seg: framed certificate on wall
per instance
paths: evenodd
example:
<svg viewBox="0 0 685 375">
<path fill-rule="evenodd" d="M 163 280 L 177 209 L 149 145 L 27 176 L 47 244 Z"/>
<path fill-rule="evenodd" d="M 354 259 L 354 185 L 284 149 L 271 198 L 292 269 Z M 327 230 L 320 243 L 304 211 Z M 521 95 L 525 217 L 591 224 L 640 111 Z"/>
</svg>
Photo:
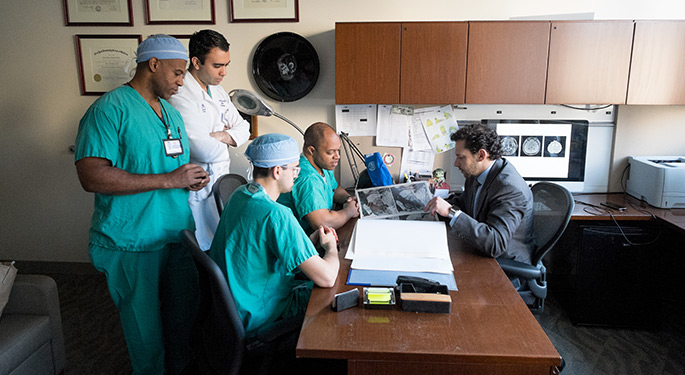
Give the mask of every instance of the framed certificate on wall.
<svg viewBox="0 0 685 375">
<path fill-rule="evenodd" d="M 230 8 L 230 22 L 299 22 L 299 0 L 272 0 L 268 1 L 250 0 L 229 0 Z"/>
<path fill-rule="evenodd" d="M 131 0 L 63 0 L 65 20 L 65 26 L 133 26 Z"/>
<path fill-rule="evenodd" d="M 215 24 L 215 5 L 214 0 L 145 0 L 146 20 L 146 24 Z"/>
<path fill-rule="evenodd" d="M 75 35 L 79 66 L 79 71 L 81 95 L 101 95 L 129 81 L 135 73 L 136 61 L 136 50 L 142 39 L 141 35 Z"/>
</svg>

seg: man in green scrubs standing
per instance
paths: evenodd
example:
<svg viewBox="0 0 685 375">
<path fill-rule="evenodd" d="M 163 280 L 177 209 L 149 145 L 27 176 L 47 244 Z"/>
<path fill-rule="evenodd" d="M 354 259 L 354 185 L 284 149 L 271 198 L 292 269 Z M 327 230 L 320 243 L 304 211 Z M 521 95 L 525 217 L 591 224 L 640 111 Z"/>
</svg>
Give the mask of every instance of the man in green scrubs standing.
<svg viewBox="0 0 685 375">
<path fill-rule="evenodd" d="M 76 140 L 75 164 L 80 182 L 86 191 L 95 193 L 95 203 L 90 232 L 89 253 L 94 266 L 106 275 L 110 293 L 119 311 L 134 374 L 181 374 L 189 364 L 192 353 L 188 342 L 197 291 L 197 274 L 191 259 L 181 246 L 178 234 L 180 230 L 195 228 L 188 204 L 188 190 L 201 190 L 209 181 L 207 172 L 197 165 L 189 164 L 188 143 L 181 115 L 166 101 L 182 85 L 188 57 L 184 46 L 175 38 L 159 34 L 150 37 L 138 46 L 136 74 L 131 81 L 104 95 L 92 104 L 81 119 Z"/>
</svg>

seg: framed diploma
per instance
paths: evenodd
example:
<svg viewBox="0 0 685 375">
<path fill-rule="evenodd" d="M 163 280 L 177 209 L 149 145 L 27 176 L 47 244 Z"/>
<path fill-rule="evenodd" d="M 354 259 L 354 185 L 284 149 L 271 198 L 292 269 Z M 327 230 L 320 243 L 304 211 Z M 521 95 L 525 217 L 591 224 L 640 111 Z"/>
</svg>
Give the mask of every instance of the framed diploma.
<svg viewBox="0 0 685 375">
<path fill-rule="evenodd" d="M 79 65 L 80 86 L 82 95 L 101 95 L 129 81 L 134 75 L 136 65 L 135 61 L 138 44 L 142 41 L 142 35 L 75 35 Z"/>
<path fill-rule="evenodd" d="M 65 26 L 133 26 L 131 0 L 63 0 L 65 20 Z"/>
<path fill-rule="evenodd" d="M 182 34 L 184 35 L 176 34 L 169 35 L 179 40 L 183 45 L 186 49 L 187 52 L 190 53 L 189 48 L 189 42 L 192 35 L 188 34 Z"/>
<path fill-rule="evenodd" d="M 146 24 L 215 24 L 215 5 L 214 0 L 145 0 L 146 20 Z"/>
<path fill-rule="evenodd" d="M 230 6 L 230 22 L 299 22 L 299 0 L 270 0 L 266 1 L 260 0 L 229 0 Z"/>
</svg>

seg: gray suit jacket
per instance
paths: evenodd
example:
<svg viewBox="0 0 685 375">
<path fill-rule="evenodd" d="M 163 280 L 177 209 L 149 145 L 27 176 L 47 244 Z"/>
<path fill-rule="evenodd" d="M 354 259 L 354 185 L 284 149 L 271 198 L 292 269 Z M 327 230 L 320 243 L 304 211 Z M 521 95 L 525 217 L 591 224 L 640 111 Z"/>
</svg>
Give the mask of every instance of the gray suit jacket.
<svg viewBox="0 0 685 375">
<path fill-rule="evenodd" d="M 495 258 L 502 256 L 526 263 L 530 263 L 531 254 L 534 249 L 533 216 L 533 197 L 530 188 L 512 165 L 504 159 L 497 159 L 492 166 L 479 195 L 477 207 L 478 212 L 473 213 L 473 201 L 477 186 L 476 177 L 469 177 L 465 182 L 464 192 L 457 201 L 457 205 L 462 211 L 449 232 L 459 237 L 485 254 Z"/>
</svg>

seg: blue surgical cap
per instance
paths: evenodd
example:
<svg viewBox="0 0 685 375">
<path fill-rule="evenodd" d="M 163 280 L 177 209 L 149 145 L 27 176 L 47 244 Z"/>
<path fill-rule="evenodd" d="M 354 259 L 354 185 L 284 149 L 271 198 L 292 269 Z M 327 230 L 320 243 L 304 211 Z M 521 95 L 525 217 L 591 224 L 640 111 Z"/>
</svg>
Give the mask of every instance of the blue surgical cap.
<svg viewBox="0 0 685 375">
<path fill-rule="evenodd" d="M 188 62 L 188 54 L 182 43 L 175 38 L 164 34 L 156 34 L 150 36 L 139 45 L 137 51 L 137 58 L 136 62 L 139 63 L 147 61 L 154 57 L 161 60 L 168 59 L 182 59 Z"/>
<path fill-rule="evenodd" d="M 295 140 L 291 137 L 284 134 L 270 133 L 258 137 L 246 148 L 245 155 L 254 166 L 264 168 L 270 168 L 276 166 L 280 166 L 289 164 L 299 160 L 299 149 Z"/>
</svg>

